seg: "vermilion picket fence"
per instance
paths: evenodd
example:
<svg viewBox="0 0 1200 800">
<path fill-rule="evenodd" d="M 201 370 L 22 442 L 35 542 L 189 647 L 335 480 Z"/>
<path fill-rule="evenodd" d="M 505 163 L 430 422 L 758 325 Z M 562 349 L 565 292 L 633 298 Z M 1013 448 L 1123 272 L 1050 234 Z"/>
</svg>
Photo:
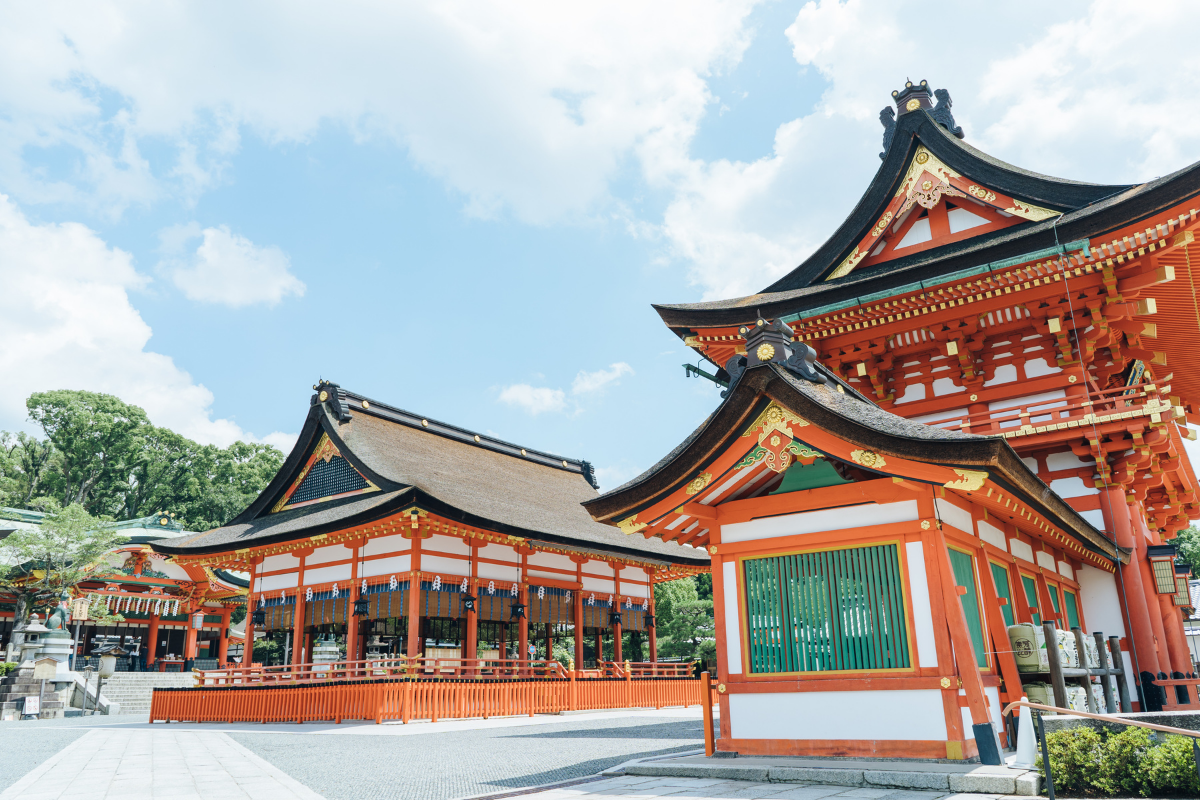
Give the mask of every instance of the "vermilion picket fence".
<svg viewBox="0 0 1200 800">
<path fill-rule="evenodd" d="M 353 720 L 384 721 L 437 720 L 559 713 L 564 711 L 701 705 L 703 696 L 701 680 L 676 678 L 570 679 L 499 680 L 392 680 L 354 681 L 286 686 L 235 686 L 153 690 L 150 721 L 293 723 Z"/>
</svg>

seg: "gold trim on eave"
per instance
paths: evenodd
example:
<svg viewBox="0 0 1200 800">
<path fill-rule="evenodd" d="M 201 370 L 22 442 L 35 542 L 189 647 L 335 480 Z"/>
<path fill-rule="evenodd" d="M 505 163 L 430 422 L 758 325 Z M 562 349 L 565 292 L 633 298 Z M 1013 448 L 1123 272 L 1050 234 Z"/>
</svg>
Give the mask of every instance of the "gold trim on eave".
<svg viewBox="0 0 1200 800">
<path fill-rule="evenodd" d="M 640 532 L 648 527 L 648 523 L 638 523 L 636 514 L 616 523 L 618 528 L 627 535 L 631 535 Z"/>
<path fill-rule="evenodd" d="M 713 479 L 712 473 L 703 473 L 688 484 L 685 491 L 687 495 L 695 495 L 709 485 Z"/>
<path fill-rule="evenodd" d="M 878 469 L 886 464 L 884 457 L 872 451 L 866 450 L 855 450 L 850 453 L 851 458 L 854 462 L 871 469 Z"/>
<path fill-rule="evenodd" d="M 948 482 L 944 484 L 945 488 L 962 490 L 967 491 L 975 491 L 981 488 L 989 477 L 989 473 L 985 471 L 970 470 L 954 468 L 954 472 L 961 477 L 957 480 Z"/>
</svg>

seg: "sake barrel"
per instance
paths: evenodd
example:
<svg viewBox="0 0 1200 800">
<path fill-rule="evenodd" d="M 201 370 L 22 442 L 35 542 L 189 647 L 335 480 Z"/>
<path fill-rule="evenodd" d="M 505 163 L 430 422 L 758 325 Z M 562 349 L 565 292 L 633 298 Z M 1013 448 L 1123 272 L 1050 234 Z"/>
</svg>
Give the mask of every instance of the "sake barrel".
<svg viewBox="0 0 1200 800">
<path fill-rule="evenodd" d="M 1053 688 L 1050 685 L 1042 682 L 1023 683 L 1023 691 L 1030 702 L 1043 705 L 1052 706 L 1058 705 L 1054 702 Z"/>
<path fill-rule="evenodd" d="M 1044 634 L 1042 630 L 1036 626 L 1026 623 L 1020 623 L 1008 627 L 1007 631 L 1017 667 L 1020 672 L 1043 672 L 1048 670 L 1049 666 L 1045 648 Z"/>
</svg>

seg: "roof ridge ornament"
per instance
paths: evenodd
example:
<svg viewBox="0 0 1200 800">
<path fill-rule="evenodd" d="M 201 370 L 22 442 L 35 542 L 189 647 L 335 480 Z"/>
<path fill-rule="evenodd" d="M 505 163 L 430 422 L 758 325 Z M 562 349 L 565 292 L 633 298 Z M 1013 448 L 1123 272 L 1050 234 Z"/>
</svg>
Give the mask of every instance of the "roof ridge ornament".
<svg viewBox="0 0 1200 800">
<path fill-rule="evenodd" d="M 895 102 L 895 109 L 886 107 L 880 111 L 879 119 L 884 128 L 883 143 L 883 151 L 879 154 L 881 159 L 885 158 L 894 137 L 897 117 L 923 109 L 929 113 L 933 120 L 948 130 L 950 134 L 960 139 L 964 139 L 963 129 L 956 124 L 951 111 L 952 103 L 948 90 L 941 89 L 931 92 L 927 81 L 923 80 L 918 84 L 907 81 L 903 90 L 891 92 Z M 937 101 L 935 106 L 933 101 L 935 97 Z"/>
</svg>

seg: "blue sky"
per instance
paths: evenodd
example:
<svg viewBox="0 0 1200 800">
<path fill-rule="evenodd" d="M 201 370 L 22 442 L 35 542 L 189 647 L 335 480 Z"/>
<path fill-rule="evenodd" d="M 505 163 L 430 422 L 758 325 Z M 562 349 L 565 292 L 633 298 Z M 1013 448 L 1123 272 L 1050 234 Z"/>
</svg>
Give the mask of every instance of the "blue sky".
<svg viewBox="0 0 1200 800">
<path fill-rule="evenodd" d="M 691 354 L 658 320 L 651 302 L 683 302 L 752 292 L 793 267 L 841 222 L 878 166 L 879 110 L 908 76 L 950 88 L 969 142 L 1022 166 L 1089 181 L 1144 180 L 1196 160 L 1200 128 L 1180 76 L 1195 59 L 1184 24 L 1164 28 L 1119 3 L 1009 4 L 1007 17 L 957 4 L 910 6 L 940 19 L 939 36 L 971 39 L 972 47 L 930 44 L 930 29 L 900 3 L 696 2 L 673 5 L 439 4 L 437 8 L 349 2 L 335 18 L 316 5 L 277 2 L 246 7 L 99 2 L 71 15 L 34 6 L 11 13 L 0 36 L 0 287 L 8 329 L 0 344 L 0 366 L 11 389 L 0 402 L 0 430 L 26 427 L 22 401 L 32 391 L 69 387 L 111 392 L 145 407 L 154 420 L 203 441 L 264 440 L 285 446 L 300 428 L 314 381 L 321 376 L 388 403 L 545 450 L 592 460 L 608 489 L 653 463 L 705 418 L 718 402 L 715 386 L 683 375 Z M 1129 108 L 1114 125 L 1097 125 L 1096 111 Z"/>
</svg>

